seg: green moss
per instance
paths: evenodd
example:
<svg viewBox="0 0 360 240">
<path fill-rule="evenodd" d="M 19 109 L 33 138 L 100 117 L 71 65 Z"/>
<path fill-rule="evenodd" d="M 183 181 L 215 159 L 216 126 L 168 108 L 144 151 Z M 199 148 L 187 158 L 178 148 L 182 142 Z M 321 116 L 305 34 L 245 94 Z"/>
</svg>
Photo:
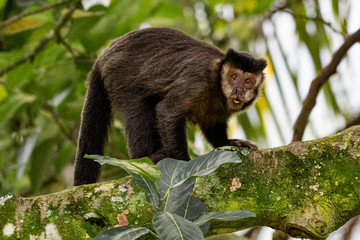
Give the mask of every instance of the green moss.
<svg viewBox="0 0 360 240">
<path fill-rule="evenodd" d="M 16 226 L 15 211 L 17 207 L 15 202 L 16 196 L 12 195 L 9 194 L 0 198 L 0 209 L 1 207 L 0 214 L 0 219 L 4 219 L 0 222 L 0 239 L 5 239 L 3 240 L 10 239 L 16 239 L 16 234 L 15 231 L 12 235 L 8 236 L 4 236 L 4 228 L 6 224 L 9 227 Z M 3 220 L 8 219 L 7 222 Z"/>
</svg>

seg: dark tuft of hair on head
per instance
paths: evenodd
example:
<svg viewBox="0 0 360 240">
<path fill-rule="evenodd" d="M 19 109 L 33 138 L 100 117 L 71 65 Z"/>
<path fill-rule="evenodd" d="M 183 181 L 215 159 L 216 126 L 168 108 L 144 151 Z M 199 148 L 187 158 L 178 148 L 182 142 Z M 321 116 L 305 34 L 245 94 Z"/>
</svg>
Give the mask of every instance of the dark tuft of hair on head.
<svg viewBox="0 0 360 240">
<path fill-rule="evenodd" d="M 243 52 L 237 52 L 233 49 L 229 49 L 227 52 L 226 57 L 222 60 L 223 64 L 228 63 L 237 68 L 239 68 L 243 70 L 244 71 L 254 73 L 262 72 L 265 68 L 267 65 L 267 61 L 264 59 L 258 59 L 247 53 Z"/>
</svg>

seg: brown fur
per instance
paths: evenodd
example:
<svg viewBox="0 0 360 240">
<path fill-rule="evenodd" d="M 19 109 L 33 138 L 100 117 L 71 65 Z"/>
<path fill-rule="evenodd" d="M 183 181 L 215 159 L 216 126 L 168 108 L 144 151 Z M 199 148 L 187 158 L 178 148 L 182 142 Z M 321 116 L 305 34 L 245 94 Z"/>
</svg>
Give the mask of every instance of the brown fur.
<svg viewBox="0 0 360 240">
<path fill-rule="evenodd" d="M 262 59 L 257 59 L 245 53 L 239 53 L 230 49 L 226 54 L 219 49 L 206 43 L 194 39 L 176 30 L 165 28 L 150 28 L 132 32 L 112 41 L 110 45 L 98 59 L 94 65 L 89 78 L 88 94 L 83 112 L 75 170 L 74 185 L 80 185 L 94 182 L 98 179 L 99 166 L 91 160 L 82 158 L 84 154 L 103 154 L 103 147 L 107 134 L 107 129 L 110 125 L 111 113 L 121 112 L 124 117 L 125 130 L 127 135 L 130 154 L 133 159 L 148 156 L 155 162 L 167 157 L 185 160 L 190 160 L 187 148 L 185 127 L 187 120 L 199 124 L 209 142 L 215 147 L 226 145 L 236 145 L 257 148 L 246 140 L 228 140 L 226 131 L 228 119 L 233 112 L 244 110 L 254 102 L 258 94 L 263 78 L 262 71 L 266 66 L 266 61 Z M 229 80 L 228 74 L 223 75 L 224 69 L 241 72 L 257 79 L 256 85 L 244 86 L 244 77 L 239 75 L 239 79 L 235 81 Z M 243 102 L 247 91 L 249 102 Z M 238 103 L 234 101 L 243 101 Z"/>
</svg>

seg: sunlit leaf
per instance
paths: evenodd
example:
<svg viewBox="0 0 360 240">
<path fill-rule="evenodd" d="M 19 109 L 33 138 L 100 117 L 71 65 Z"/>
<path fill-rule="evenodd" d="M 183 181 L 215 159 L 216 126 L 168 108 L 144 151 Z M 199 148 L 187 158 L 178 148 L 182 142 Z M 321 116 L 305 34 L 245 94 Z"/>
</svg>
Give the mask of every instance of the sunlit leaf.
<svg viewBox="0 0 360 240">
<path fill-rule="evenodd" d="M 24 19 L 26 18 L 19 20 L 10 24 L 5 26 L 3 30 L 3 33 L 7 35 L 15 34 L 23 31 L 37 28 L 44 25 L 45 24 L 44 21 L 37 19 Z"/>
<path fill-rule="evenodd" d="M 238 12 L 250 14 L 260 14 L 269 9 L 269 6 L 275 1 L 273 0 L 255 0 L 251 1 L 236 1 L 238 2 L 234 4 L 235 11 Z"/>
<path fill-rule="evenodd" d="M 73 18 L 83 18 L 95 16 L 99 16 L 103 15 L 103 12 L 99 12 L 99 11 L 97 12 L 85 11 L 78 9 L 77 10 L 76 9 L 72 15 Z M 67 12 L 63 12 L 63 14 L 65 13 Z"/>
<path fill-rule="evenodd" d="M 102 165 L 105 164 L 109 164 L 111 165 L 120 167 L 130 171 L 134 173 L 144 177 L 152 181 L 156 181 L 156 179 L 161 178 L 162 174 L 161 172 L 151 160 L 147 157 L 141 158 L 139 159 L 121 160 L 107 156 L 93 155 L 86 155 L 85 157 L 87 158 L 94 159 Z"/>
<path fill-rule="evenodd" d="M 7 92 L 4 86 L 0 85 L 0 103 L 5 97 L 6 99 L 7 93 Z"/>
</svg>

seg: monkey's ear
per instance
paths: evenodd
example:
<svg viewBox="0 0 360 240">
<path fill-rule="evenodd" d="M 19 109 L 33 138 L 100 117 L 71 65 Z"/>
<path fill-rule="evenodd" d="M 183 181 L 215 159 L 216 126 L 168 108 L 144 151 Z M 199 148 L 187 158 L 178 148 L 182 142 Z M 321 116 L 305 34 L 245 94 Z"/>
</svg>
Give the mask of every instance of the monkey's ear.
<svg viewBox="0 0 360 240">
<path fill-rule="evenodd" d="M 267 61 L 264 59 L 258 58 L 260 59 L 258 59 L 247 53 L 243 52 L 238 52 L 230 48 L 227 52 L 225 59 L 224 58 L 223 63 L 229 63 L 235 67 L 242 69 L 244 71 L 255 73 L 263 71 L 267 65 Z"/>
</svg>

